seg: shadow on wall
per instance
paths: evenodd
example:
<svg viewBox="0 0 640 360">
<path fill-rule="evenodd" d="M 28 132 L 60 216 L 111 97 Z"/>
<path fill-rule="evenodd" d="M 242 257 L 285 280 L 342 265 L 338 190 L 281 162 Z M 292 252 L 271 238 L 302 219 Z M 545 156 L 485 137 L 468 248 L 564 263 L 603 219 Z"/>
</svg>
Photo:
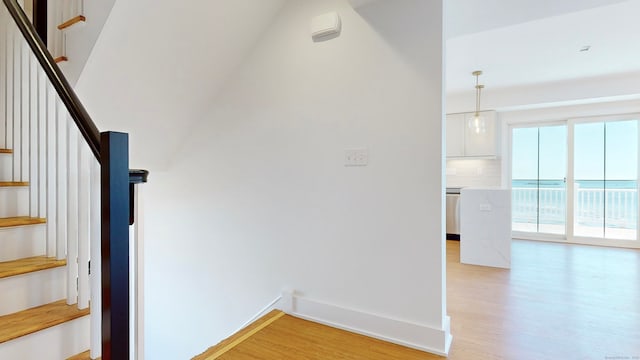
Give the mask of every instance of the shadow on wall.
<svg viewBox="0 0 640 360">
<path fill-rule="evenodd" d="M 429 10 L 428 2 L 423 0 L 406 0 L 402 1 L 371 1 L 354 9 L 371 27 L 377 33 L 384 39 L 386 43 L 402 54 L 404 59 L 417 71 L 423 73 L 423 70 L 435 64 L 430 63 L 428 55 L 421 47 L 416 47 L 412 37 L 405 35 L 420 31 L 428 33 L 442 31 L 443 22 L 440 16 L 440 21 L 430 22 L 425 22 L 425 18 L 428 18 Z M 421 24 L 421 27 L 416 27 L 415 24 Z"/>
</svg>

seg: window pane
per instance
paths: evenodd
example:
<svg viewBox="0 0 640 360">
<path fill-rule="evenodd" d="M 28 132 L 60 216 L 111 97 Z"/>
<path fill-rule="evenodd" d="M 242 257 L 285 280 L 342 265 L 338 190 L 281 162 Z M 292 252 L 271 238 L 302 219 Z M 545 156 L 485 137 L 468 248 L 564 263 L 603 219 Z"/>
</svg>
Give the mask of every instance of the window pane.
<svg viewBox="0 0 640 360">
<path fill-rule="evenodd" d="M 574 230 L 575 236 L 596 237 L 604 237 L 604 210 L 605 148 L 605 128 L 604 123 L 584 123 L 575 125 L 574 132 Z"/>
<path fill-rule="evenodd" d="M 637 201 L 637 179 L 638 121 L 631 121 L 606 122 L 606 144 L 605 195 L 606 199 L 605 208 L 605 238 L 627 239 L 631 240 L 636 239 L 638 206 Z"/>
<path fill-rule="evenodd" d="M 565 234 L 566 208 L 566 183 L 565 183 L 567 164 L 567 128 L 564 126 L 551 126 L 539 128 L 539 216 L 539 224 L 538 231 L 542 233 Z"/>
<path fill-rule="evenodd" d="M 538 128 L 515 128 L 512 133 L 512 230 L 516 231 L 531 232 L 537 232 L 538 214 Z"/>
</svg>

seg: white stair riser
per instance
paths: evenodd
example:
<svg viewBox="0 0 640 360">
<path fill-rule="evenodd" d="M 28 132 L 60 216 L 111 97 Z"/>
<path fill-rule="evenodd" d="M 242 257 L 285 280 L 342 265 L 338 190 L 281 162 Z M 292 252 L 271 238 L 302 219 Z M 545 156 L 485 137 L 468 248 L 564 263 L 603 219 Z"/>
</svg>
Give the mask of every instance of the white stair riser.
<svg viewBox="0 0 640 360">
<path fill-rule="evenodd" d="M 12 161 L 13 157 L 11 154 L 7 154 L 1 153 L 0 156 L 0 181 L 12 181 Z"/>
<path fill-rule="evenodd" d="M 46 224 L 39 225 L 23 226 L 18 227 L 0 228 L 0 262 L 15 260 L 22 258 L 29 257 L 46 255 L 46 243 L 45 236 Z"/>
<path fill-rule="evenodd" d="M 52 327 L 47 329 L 0 344 L 0 359 L 41 360 L 58 360 L 65 359 L 89 349 L 90 343 L 89 336 L 90 332 L 89 315 L 84 317 Z"/>
<path fill-rule="evenodd" d="M 29 187 L 0 187 L 0 218 L 23 216 L 29 216 Z"/>
<path fill-rule="evenodd" d="M 66 278 L 65 267 L 50 269 L 6 278 L 0 279 L 0 316 L 24 310 L 64 299 L 66 296 Z"/>
</svg>

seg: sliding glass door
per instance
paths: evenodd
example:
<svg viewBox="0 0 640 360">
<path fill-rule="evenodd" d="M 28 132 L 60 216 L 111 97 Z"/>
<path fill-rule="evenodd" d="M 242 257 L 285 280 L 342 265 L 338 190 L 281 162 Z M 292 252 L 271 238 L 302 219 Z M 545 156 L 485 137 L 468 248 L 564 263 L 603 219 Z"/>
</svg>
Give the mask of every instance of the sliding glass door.
<svg viewBox="0 0 640 360">
<path fill-rule="evenodd" d="M 638 205 L 638 121 L 634 120 L 619 121 L 576 123 L 574 129 L 574 214 L 573 219 L 574 235 L 579 237 L 633 240 L 637 239 Z"/>
<path fill-rule="evenodd" d="M 546 125 L 512 126 L 511 132 L 512 218 L 512 229 L 518 237 L 568 239 L 573 242 L 604 245 L 639 247 L 638 235 L 639 199 L 638 187 L 640 116 L 626 116 L 597 119 L 574 119 L 558 124 Z"/>
<path fill-rule="evenodd" d="M 554 126 L 514 128 L 512 132 L 512 230 L 516 231 L 564 235 L 566 231 L 566 181 L 567 159 L 567 125 L 552 125 Z"/>
</svg>

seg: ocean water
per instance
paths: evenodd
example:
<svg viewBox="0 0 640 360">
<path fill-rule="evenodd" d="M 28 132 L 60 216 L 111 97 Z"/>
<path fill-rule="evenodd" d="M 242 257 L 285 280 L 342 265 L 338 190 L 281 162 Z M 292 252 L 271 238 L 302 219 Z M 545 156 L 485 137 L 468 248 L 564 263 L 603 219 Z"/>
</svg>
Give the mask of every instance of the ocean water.
<svg viewBox="0 0 640 360">
<path fill-rule="evenodd" d="M 578 187 L 584 189 L 637 189 L 637 181 L 633 180 L 576 180 Z M 526 179 L 522 180 L 512 180 L 512 188 L 535 188 L 539 186 L 541 188 L 563 188 L 566 184 L 562 179 L 554 180 L 529 180 Z"/>
</svg>

